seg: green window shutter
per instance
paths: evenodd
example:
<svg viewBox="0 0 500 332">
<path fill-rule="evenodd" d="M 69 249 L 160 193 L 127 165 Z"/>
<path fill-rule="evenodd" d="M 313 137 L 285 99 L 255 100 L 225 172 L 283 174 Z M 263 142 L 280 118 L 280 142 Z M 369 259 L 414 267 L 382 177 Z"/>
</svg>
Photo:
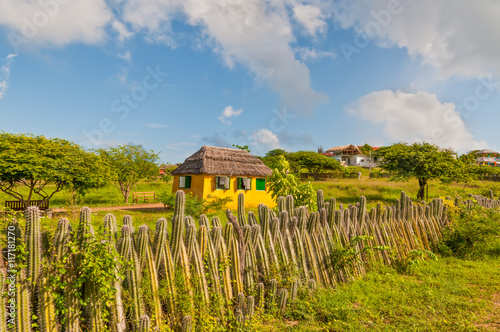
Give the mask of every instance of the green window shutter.
<svg viewBox="0 0 500 332">
<path fill-rule="evenodd" d="M 260 191 L 264 191 L 266 190 L 265 185 L 266 187 L 266 180 L 263 178 L 257 178 L 256 181 L 256 190 Z"/>
<path fill-rule="evenodd" d="M 243 178 L 239 177 L 237 179 L 237 189 L 240 190 L 241 190 L 242 186 L 242 179 Z"/>
<path fill-rule="evenodd" d="M 191 185 L 191 176 L 186 176 L 185 179 L 185 189 L 190 189 Z"/>
</svg>

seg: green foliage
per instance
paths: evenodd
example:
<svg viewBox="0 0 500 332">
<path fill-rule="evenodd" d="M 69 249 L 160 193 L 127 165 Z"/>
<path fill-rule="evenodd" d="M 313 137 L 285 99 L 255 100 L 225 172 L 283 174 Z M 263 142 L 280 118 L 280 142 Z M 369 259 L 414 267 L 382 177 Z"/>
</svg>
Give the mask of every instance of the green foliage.
<svg viewBox="0 0 500 332">
<path fill-rule="evenodd" d="M 424 260 L 429 259 L 437 261 L 438 259 L 436 255 L 432 252 L 424 249 L 415 249 L 417 250 L 412 250 L 405 256 L 403 258 L 395 257 L 392 259 L 391 264 L 394 268 L 394 269 L 403 274 L 407 274 L 413 272 L 418 269 L 418 268 Z"/>
<path fill-rule="evenodd" d="M 281 196 L 285 197 L 285 196 L 289 195 L 293 196 L 297 206 L 313 206 L 315 193 L 310 182 L 305 183 L 301 183 L 294 174 L 291 173 L 289 164 L 284 156 L 279 156 L 278 165 L 273 171 L 272 175 L 268 178 L 269 184 L 269 188 L 273 198 L 276 200 Z"/>
<path fill-rule="evenodd" d="M 360 149 L 363 154 L 367 155 L 371 154 L 369 153 L 374 151 L 374 149 L 369 144 L 365 144 L 365 145 L 360 148 Z"/>
<path fill-rule="evenodd" d="M 470 209 L 462 205 L 459 210 L 453 215 L 450 225 L 445 230 L 439 248 L 442 255 L 452 255 L 461 258 L 474 259 L 492 257 L 500 257 L 500 216 L 497 210 L 490 210 L 480 207 L 474 207 Z"/>
<path fill-rule="evenodd" d="M 342 168 L 341 164 L 336 160 L 323 155 L 313 151 L 297 151 L 299 152 L 290 153 L 286 154 L 286 158 L 290 165 L 296 174 L 300 169 L 305 168 L 311 173 L 319 173 L 327 171 L 341 170 Z"/>
<path fill-rule="evenodd" d="M 81 147 L 71 142 L 60 139 L 49 139 L 42 136 L 36 136 L 28 134 L 11 134 L 0 131 L 0 190 L 13 197 L 17 200 L 28 202 L 35 199 L 40 199 L 44 201 L 50 200 L 54 194 L 66 188 L 73 190 L 81 194 L 90 189 L 99 188 L 109 183 L 111 173 L 108 163 L 99 156 L 91 152 L 87 152 Z M 24 194 L 19 193 L 19 187 L 24 187 L 29 190 Z"/>
<path fill-rule="evenodd" d="M 373 240 L 373 237 L 369 236 L 354 236 L 350 241 L 349 245 L 345 247 L 333 249 L 331 253 L 329 258 L 331 262 L 334 272 L 337 273 L 342 270 L 348 268 L 353 268 L 359 266 L 362 262 L 361 258 L 361 254 L 373 250 L 389 250 L 390 248 L 386 246 L 363 246 L 363 249 L 358 249 L 360 248 L 359 244 L 362 244 L 366 241 Z"/>
<path fill-rule="evenodd" d="M 236 144 L 232 144 L 232 146 L 244 151 L 250 152 L 250 150 L 248 146 L 249 145 L 241 146 Z"/>
<path fill-rule="evenodd" d="M 411 178 L 418 178 L 420 188 L 417 195 L 417 199 L 424 199 L 424 195 L 425 187 L 430 179 L 449 179 L 451 174 L 455 173 L 457 164 L 452 151 L 440 149 L 437 145 L 425 143 L 416 143 L 409 145 L 406 143 L 397 143 L 380 152 L 383 158 L 381 167 L 392 174 L 393 180 L 400 181 L 407 181 Z"/>
<path fill-rule="evenodd" d="M 142 146 L 132 145 L 122 145 L 117 147 L 105 150 L 103 149 L 99 150 L 100 155 L 111 164 L 114 175 L 114 183 L 120 190 L 125 199 L 125 203 L 127 202 L 133 186 L 140 180 L 150 178 L 158 174 L 158 155 L 152 151 L 145 150 Z"/>
<path fill-rule="evenodd" d="M 173 175 L 170 173 L 178 167 L 173 165 L 166 163 L 168 164 L 162 164 L 160 167 L 160 169 L 162 169 L 164 173 L 164 174 L 161 175 L 161 180 L 165 182 L 165 183 L 169 183 L 173 178 Z"/>
<path fill-rule="evenodd" d="M 219 211 L 224 209 L 227 203 L 228 203 L 234 200 L 230 197 L 223 198 L 217 197 L 210 195 L 207 196 L 207 199 L 201 199 L 199 198 L 191 192 L 186 194 L 186 205 L 185 209 L 187 215 L 190 215 L 194 217 L 197 217 L 202 214 L 211 215 L 217 214 Z M 176 194 L 169 191 L 163 191 L 159 196 L 159 201 L 165 205 L 171 207 L 175 205 Z"/>
</svg>

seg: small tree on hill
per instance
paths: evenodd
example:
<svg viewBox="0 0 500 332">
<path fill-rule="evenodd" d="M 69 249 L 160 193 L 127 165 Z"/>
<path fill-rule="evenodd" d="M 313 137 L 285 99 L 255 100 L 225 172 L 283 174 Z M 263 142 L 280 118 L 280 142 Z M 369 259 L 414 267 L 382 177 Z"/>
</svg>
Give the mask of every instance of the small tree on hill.
<svg viewBox="0 0 500 332">
<path fill-rule="evenodd" d="M 326 171 L 339 170 L 343 169 L 342 168 L 341 164 L 336 160 L 323 155 L 316 152 L 310 151 L 297 151 L 299 152 L 290 153 L 286 154 L 286 159 L 292 164 L 292 168 L 295 168 L 294 171 L 298 172 L 300 168 L 305 168 L 311 173 L 320 173 Z"/>
<path fill-rule="evenodd" d="M 25 206 L 29 206 L 33 200 L 40 200 L 39 206 L 48 201 L 58 192 L 64 189 L 70 189 L 81 194 L 88 189 L 102 187 L 109 183 L 111 176 L 109 165 L 97 154 L 85 151 L 82 147 L 66 140 L 56 138 L 52 139 L 28 134 L 13 134 L 0 132 L 0 190 L 17 200 L 22 201 Z M 28 190 L 27 194 L 20 193 L 18 187 L 26 187 Z"/>
<path fill-rule="evenodd" d="M 417 199 L 424 199 L 425 195 L 425 188 L 429 180 L 436 179 L 449 179 L 451 174 L 455 173 L 457 164 L 452 151 L 440 149 L 437 145 L 425 143 L 416 143 L 409 145 L 406 143 L 398 143 L 391 146 L 383 151 L 383 157 L 382 168 L 392 174 L 395 181 L 407 181 L 411 178 L 418 178 L 419 186 Z"/>
<path fill-rule="evenodd" d="M 101 155 L 109 162 L 115 175 L 114 185 L 118 187 L 124 197 L 125 204 L 127 202 L 133 186 L 142 179 L 152 178 L 154 176 L 158 175 L 159 169 L 157 163 L 159 159 L 157 154 L 152 151 L 145 150 L 142 146 L 130 145 L 122 145 L 115 148 L 104 149 L 100 150 Z"/>
</svg>

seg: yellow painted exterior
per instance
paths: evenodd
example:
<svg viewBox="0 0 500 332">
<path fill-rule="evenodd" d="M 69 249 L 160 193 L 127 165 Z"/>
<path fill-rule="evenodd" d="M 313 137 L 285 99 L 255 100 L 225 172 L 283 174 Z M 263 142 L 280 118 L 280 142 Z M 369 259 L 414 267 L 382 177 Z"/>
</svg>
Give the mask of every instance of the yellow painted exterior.
<svg viewBox="0 0 500 332">
<path fill-rule="evenodd" d="M 196 175 L 192 174 L 183 174 L 181 175 L 174 175 L 172 191 L 182 190 L 186 193 L 192 192 L 195 195 L 201 198 L 208 199 L 208 195 L 220 198 L 230 197 L 234 200 L 225 205 L 230 209 L 237 209 L 238 197 L 239 193 L 243 193 L 245 196 L 245 207 L 256 207 L 261 203 L 262 203 L 272 208 L 276 206 L 276 205 L 269 191 L 267 181 L 266 183 L 266 191 L 256 190 L 256 179 L 265 177 L 245 176 L 243 177 L 251 178 L 251 190 L 237 190 L 237 178 L 241 176 L 232 176 L 230 179 L 230 188 L 226 190 L 220 189 L 216 189 L 216 175 L 210 175 L 200 174 Z M 179 188 L 179 176 L 191 176 L 191 185 L 189 189 Z"/>
</svg>

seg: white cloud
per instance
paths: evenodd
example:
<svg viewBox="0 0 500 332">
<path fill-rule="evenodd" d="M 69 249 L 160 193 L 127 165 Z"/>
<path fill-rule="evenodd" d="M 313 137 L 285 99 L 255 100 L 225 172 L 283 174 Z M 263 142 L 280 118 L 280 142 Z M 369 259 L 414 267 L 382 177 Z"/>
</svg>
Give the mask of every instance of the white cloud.
<svg viewBox="0 0 500 332">
<path fill-rule="evenodd" d="M 498 38 L 500 31 L 500 1 L 440 0 L 398 1 L 376 0 L 340 0 L 333 9 L 334 18 L 344 28 L 353 28 L 360 33 L 372 37 L 382 46 L 394 46 L 405 48 L 410 55 L 420 57 L 424 63 L 437 67 L 444 76 L 456 75 L 466 77 L 489 76 L 492 72 L 500 76 L 500 45 Z M 399 3 L 398 7 L 390 5 Z"/>
<path fill-rule="evenodd" d="M 311 59 L 311 60 L 323 58 L 328 57 L 333 58 L 331 59 L 336 58 L 336 54 L 332 52 L 325 51 L 313 49 L 305 47 L 297 47 L 295 50 L 299 58 L 304 62 L 305 62 Z"/>
<path fill-rule="evenodd" d="M 127 51 L 123 53 L 119 53 L 118 51 L 117 56 L 120 58 L 127 61 L 131 61 L 131 52 L 129 51 Z"/>
<path fill-rule="evenodd" d="M 281 148 L 281 145 L 278 136 L 268 129 L 260 129 L 251 134 L 252 145 L 256 146 L 259 150 L 263 148 L 269 150 Z"/>
<path fill-rule="evenodd" d="M 121 42 L 126 40 L 133 36 L 133 33 L 127 29 L 127 28 L 124 24 L 119 21 L 115 20 L 112 24 L 113 29 L 118 33 L 118 38 Z"/>
<path fill-rule="evenodd" d="M 63 2 L 55 1 L 5 0 L 0 2 L 0 24 L 9 28 L 8 38 L 15 50 L 24 47 L 42 47 L 51 45 L 62 46 L 76 42 L 95 44 L 104 41 L 106 37 L 105 29 L 113 17 L 112 12 L 104 0 L 75 0 Z"/>
<path fill-rule="evenodd" d="M 287 6 L 288 1 L 278 0 L 273 1 L 253 0 L 235 2 L 231 1 L 173 0 L 126 0 L 123 9 L 123 19 L 136 30 L 144 29 L 149 32 L 152 41 L 176 44 L 171 29 L 171 21 L 175 16 L 187 19 L 187 23 L 200 29 L 205 43 L 221 56 L 225 64 L 231 68 L 237 63 L 250 70 L 256 77 L 257 81 L 265 82 L 280 95 L 284 105 L 296 112 L 311 113 L 317 105 L 328 100 L 325 94 L 314 91 L 311 87 L 311 79 L 308 67 L 295 58 L 295 52 L 289 45 L 295 42 Z"/>
<path fill-rule="evenodd" d="M 6 92 L 9 87 L 9 83 L 8 81 L 10 77 L 10 69 L 15 57 L 19 55 L 17 54 L 8 54 L 6 58 L 3 61 L 3 63 L 0 68 L 0 101 L 4 97 Z"/>
<path fill-rule="evenodd" d="M 301 24 L 307 31 L 312 37 L 319 33 L 325 33 L 327 29 L 327 23 L 323 20 L 324 16 L 321 11 L 319 7 L 312 5 L 308 5 L 300 4 L 293 7 L 293 11 L 295 20 Z"/>
<path fill-rule="evenodd" d="M 232 106 L 227 106 L 222 112 L 220 116 L 217 118 L 223 123 L 228 125 L 232 125 L 231 124 L 230 118 L 237 117 L 242 114 L 243 110 L 244 109 L 234 110 Z"/>
<path fill-rule="evenodd" d="M 403 141 L 412 143 L 418 141 L 425 141 L 434 143 L 443 148 L 451 147 L 460 152 L 480 148 L 485 148 L 487 144 L 483 141 L 477 141 L 466 126 L 460 114 L 452 103 L 443 103 L 439 101 L 436 95 L 425 92 L 419 92 L 414 94 L 397 91 L 384 90 L 371 93 L 362 97 L 355 103 L 348 108 L 348 113 L 364 121 L 379 125 L 383 128 L 383 135 L 392 142 Z"/>
<path fill-rule="evenodd" d="M 167 126 L 167 125 L 159 123 L 150 123 L 145 125 L 148 127 L 153 128 L 166 128 Z"/>
</svg>

